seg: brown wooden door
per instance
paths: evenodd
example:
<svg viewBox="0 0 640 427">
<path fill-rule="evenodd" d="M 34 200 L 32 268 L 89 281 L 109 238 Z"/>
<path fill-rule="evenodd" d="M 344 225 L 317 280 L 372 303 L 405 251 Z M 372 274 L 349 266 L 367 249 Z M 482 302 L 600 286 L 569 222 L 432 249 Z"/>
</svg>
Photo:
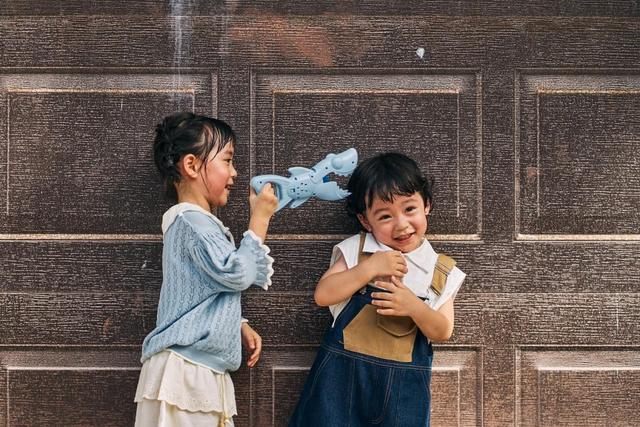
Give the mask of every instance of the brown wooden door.
<svg viewBox="0 0 640 427">
<path fill-rule="evenodd" d="M 135 409 L 132 401 L 138 375 L 140 344 L 154 323 L 161 278 L 160 218 L 168 204 L 162 201 L 150 154 L 154 123 L 174 110 L 191 109 L 228 120 L 239 135 L 237 157 L 240 176 L 231 203 L 218 214 L 238 237 L 247 225 L 246 191 L 251 174 L 284 173 L 289 166 L 310 166 L 326 154 L 356 146 L 362 158 L 386 150 L 400 150 L 418 159 L 437 183 L 429 236 L 437 250 L 453 255 L 468 277 L 456 301 L 456 331 L 450 343 L 437 346 L 433 379 L 433 425 L 634 425 L 640 415 L 639 291 L 640 203 L 640 25 L 637 2 L 615 1 L 350 2 L 242 1 L 46 1 L 4 0 L 0 8 L 0 425 L 132 425 Z M 313 306 L 312 291 L 329 260 L 332 245 L 353 231 L 340 204 L 309 202 L 295 210 L 282 210 L 273 221 L 269 243 L 276 261 L 273 288 L 267 293 L 254 289 L 244 297 L 244 312 L 264 338 L 265 348 L 259 367 L 234 373 L 239 409 L 238 426 L 285 426 L 329 319 L 328 311 Z"/>
</svg>

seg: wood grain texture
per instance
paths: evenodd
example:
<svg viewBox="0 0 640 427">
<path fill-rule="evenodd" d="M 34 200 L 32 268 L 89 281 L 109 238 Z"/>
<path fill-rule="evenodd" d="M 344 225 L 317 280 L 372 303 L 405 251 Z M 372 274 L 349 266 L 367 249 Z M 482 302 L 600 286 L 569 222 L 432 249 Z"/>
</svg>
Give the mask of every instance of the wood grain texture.
<svg viewBox="0 0 640 427">
<path fill-rule="evenodd" d="M 236 158 L 239 174 L 229 205 L 217 211 L 238 239 L 248 224 L 248 182 L 251 174 L 277 172 L 352 144 L 365 156 L 393 147 L 419 158 L 436 177 L 435 210 L 428 229 L 435 249 L 453 256 L 468 276 L 456 300 L 456 326 L 451 343 L 437 346 L 433 389 L 434 425 L 625 425 L 636 421 L 640 278 L 637 203 L 637 78 L 640 61 L 638 4 L 629 1 L 401 2 L 381 1 L 326 3 L 281 1 L 189 2 L 115 2 L 7 0 L 0 11 L 0 350 L 0 425 L 25 425 L 17 416 L 32 416 L 26 424 L 68 425 L 67 413 L 84 425 L 131 425 L 139 345 L 154 325 L 161 280 L 160 214 L 169 205 L 156 196 L 160 188 L 144 150 L 160 117 L 195 100 L 196 111 L 228 120 L 238 135 Z M 355 229 L 340 205 L 311 202 L 298 210 L 281 212 L 273 220 L 271 247 L 276 270 L 269 293 L 253 287 L 243 299 L 243 312 L 263 337 L 266 346 L 260 364 L 251 370 L 244 366 L 234 374 L 239 411 L 236 426 L 285 425 L 331 316 L 313 303 L 313 288 L 327 267 L 333 245 Z M 540 172 L 541 219 L 532 215 L 531 191 Z M 41 385 L 58 393 L 42 407 L 36 404 Z M 539 137 L 541 170 L 529 169 L 535 159 Z M 456 157 L 460 177 L 449 172 Z M 89 401 L 94 389 L 107 397 Z"/>
<path fill-rule="evenodd" d="M 134 395 L 139 374 L 139 370 L 104 370 L 96 371 L 86 370 L 76 371 L 72 370 L 39 369 L 12 371 L 8 375 L 8 391 L 11 397 L 8 409 L 8 425 L 48 426 L 55 425 L 78 426 L 94 425 L 109 426 L 121 426 L 133 424 L 135 417 L 135 405 L 130 397 Z"/>
<path fill-rule="evenodd" d="M 161 262 L 162 246 L 160 242 L 105 242 L 32 240 L 34 241 L 0 241 L 0 252 L 4 254 L 0 259 L 0 292 L 32 294 L 52 292 L 61 294 L 68 293 L 90 294 L 113 293 L 139 293 L 144 291 L 158 295 L 162 279 L 162 271 Z"/>
<path fill-rule="evenodd" d="M 4 345 L 29 344 L 84 345 L 132 345 L 139 344 L 154 324 L 157 301 L 153 304 L 146 302 L 143 294 L 115 293 L 99 293 L 85 294 L 80 292 L 62 294 L 50 293 L 29 294 L 23 293 L 0 293 L 0 342 Z"/>
<path fill-rule="evenodd" d="M 149 0 L 138 0 L 125 3 L 115 0 L 102 1 L 97 3 L 84 0 L 46 0 L 35 5 L 25 0 L 8 0 L 1 11 L 0 16 L 39 15 L 144 15 L 159 16 L 173 14 L 198 15 L 227 14 L 253 15 L 268 12 L 284 15 L 335 14 L 362 15 L 378 15 L 382 14 L 390 16 L 412 14 L 430 15 L 428 14 L 466 16 L 473 15 L 496 16 L 552 16 L 556 15 L 569 16 L 636 16 L 640 13 L 635 3 L 623 0 L 610 1 L 598 0 L 581 1 L 569 0 L 550 2 L 544 0 L 503 2 L 494 0 L 451 2 L 444 0 L 424 2 L 418 0 L 404 1 L 400 3 L 388 0 L 371 0 L 364 3 L 351 0 L 329 4 L 308 1 L 272 1 L 264 0 L 220 1 L 192 1 L 172 7 L 170 3 L 160 3 Z"/>
<path fill-rule="evenodd" d="M 573 425 L 583 423 L 594 425 L 626 425 L 638 416 L 637 399 L 639 362 L 637 348 L 549 348 L 521 347 L 516 352 L 518 390 L 516 411 L 521 425 Z"/>
</svg>

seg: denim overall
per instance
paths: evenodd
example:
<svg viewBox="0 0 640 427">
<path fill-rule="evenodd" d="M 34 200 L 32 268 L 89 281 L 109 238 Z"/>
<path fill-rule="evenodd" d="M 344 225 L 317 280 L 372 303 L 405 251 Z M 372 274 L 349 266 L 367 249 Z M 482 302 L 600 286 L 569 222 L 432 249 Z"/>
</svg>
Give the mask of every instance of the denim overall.
<svg viewBox="0 0 640 427">
<path fill-rule="evenodd" d="M 289 425 L 291 427 L 353 427 L 368 426 L 399 427 L 430 426 L 430 384 L 433 353 L 431 343 L 418 329 L 413 346 L 411 362 L 403 362 L 384 359 L 356 352 L 345 350 L 343 331 L 365 306 L 371 303 L 371 293 L 384 291 L 368 285 L 352 296 L 348 304 L 340 313 L 333 326 L 327 331 L 307 379 L 301 396 Z"/>
</svg>

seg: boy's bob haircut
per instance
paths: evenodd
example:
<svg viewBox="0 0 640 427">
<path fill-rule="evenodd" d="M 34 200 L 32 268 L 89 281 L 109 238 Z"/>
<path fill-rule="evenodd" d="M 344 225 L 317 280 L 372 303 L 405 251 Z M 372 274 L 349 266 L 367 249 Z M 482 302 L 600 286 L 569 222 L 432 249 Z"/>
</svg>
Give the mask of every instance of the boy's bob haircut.
<svg viewBox="0 0 640 427">
<path fill-rule="evenodd" d="M 350 177 L 347 187 L 351 194 L 347 198 L 347 212 L 356 219 L 358 214 L 364 214 L 366 209 L 370 207 L 376 197 L 385 202 L 392 202 L 395 196 L 410 196 L 417 192 L 421 195 L 426 206 L 432 206 L 432 193 L 431 182 L 423 176 L 417 164 L 414 160 L 403 154 L 395 152 L 388 152 L 368 159 L 359 164 Z"/>
</svg>

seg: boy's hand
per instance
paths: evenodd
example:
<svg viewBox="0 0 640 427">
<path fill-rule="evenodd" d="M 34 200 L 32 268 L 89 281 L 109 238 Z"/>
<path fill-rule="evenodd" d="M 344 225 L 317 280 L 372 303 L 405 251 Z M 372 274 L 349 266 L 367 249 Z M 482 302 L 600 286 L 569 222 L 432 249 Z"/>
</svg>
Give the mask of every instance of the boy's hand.
<svg viewBox="0 0 640 427">
<path fill-rule="evenodd" d="M 373 292 L 371 295 L 373 299 L 372 304 L 378 307 L 377 312 L 382 315 L 399 316 L 407 316 L 412 317 L 424 304 L 419 298 L 396 277 L 391 277 L 391 282 L 376 281 L 375 285 L 388 291 L 389 292 Z"/>
<path fill-rule="evenodd" d="M 251 352 L 248 358 L 247 363 L 247 367 L 252 368 L 258 362 L 261 352 L 262 344 L 262 340 L 259 334 L 248 325 L 250 324 L 246 323 L 242 323 L 241 330 L 242 342 L 243 346 Z"/>
<path fill-rule="evenodd" d="M 393 276 L 401 278 L 409 271 L 404 257 L 400 251 L 380 251 L 373 254 L 367 261 L 368 265 L 372 272 L 372 278 L 381 277 L 388 277 Z"/>
</svg>

